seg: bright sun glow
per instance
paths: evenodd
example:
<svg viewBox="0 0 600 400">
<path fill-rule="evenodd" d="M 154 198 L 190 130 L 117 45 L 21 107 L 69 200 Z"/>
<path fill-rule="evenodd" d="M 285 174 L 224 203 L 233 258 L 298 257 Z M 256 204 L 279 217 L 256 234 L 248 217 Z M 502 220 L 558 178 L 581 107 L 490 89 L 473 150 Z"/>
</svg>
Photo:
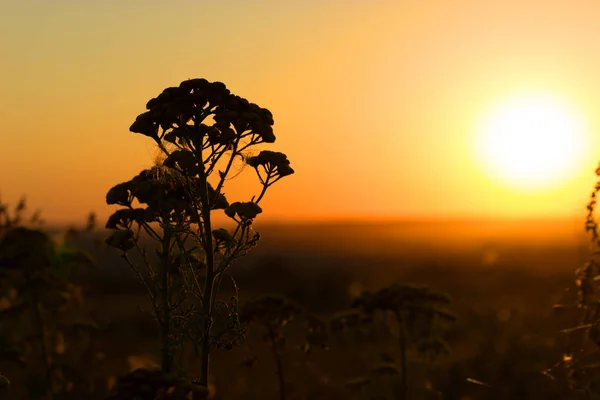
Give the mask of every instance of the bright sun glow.
<svg viewBox="0 0 600 400">
<path fill-rule="evenodd" d="M 587 144 L 587 131 L 582 120 L 572 108 L 548 95 L 535 94 L 514 96 L 492 109 L 483 119 L 477 130 L 477 147 L 476 151 L 490 174 L 504 183 L 523 189 L 539 189 L 559 185 L 573 177 L 580 169 Z"/>
</svg>

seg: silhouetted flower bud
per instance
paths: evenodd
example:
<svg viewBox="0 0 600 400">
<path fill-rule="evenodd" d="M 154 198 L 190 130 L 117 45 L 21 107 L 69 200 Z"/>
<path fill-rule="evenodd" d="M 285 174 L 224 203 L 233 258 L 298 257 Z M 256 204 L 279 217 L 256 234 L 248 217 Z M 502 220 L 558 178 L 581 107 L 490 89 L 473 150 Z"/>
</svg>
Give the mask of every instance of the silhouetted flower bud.
<svg viewBox="0 0 600 400">
<path fill-rule="evenodd" d="M 273 164 L 277 165 L 283 163 L 289 163 L 285 154 L 279 152 L 275 152 L 267 150 L 263 150 L 257 156 L 249 157 L 247 161 L 248 165 L 255 167 L 261 165 L 265 166 L 269 164 Z"/>
<path fill-rule="evenodd" d="M 222 145 L 227 145 L 231 144 L 235 141 L 236 135 L 233 129 L 232 129 L 228 127 L 220 130 L 221 133 L 219 137 L 218 143 Z"/>
<path fill-rule="evenodd" d="M 135 242 L 132 238 L 134 234 L 130 229 L 125 229 L 123 230 L 116 230 L 112 232 L 110 236 L 105 239 L 105 243 L 110 246 L 117 248 L 123 251 L 127 251 L 135 246 Z"/>
<path fill-rule="evenodd" d="M 279 176 L 283 177 L 286 176 L 291 175 L 295 172 L 294 171 L 289 165 L 283 165 L 278 167 L 278 172 Z"/>
<path fill-rule="evenodd" d="M 210 90 L 214 92 L 229 92 L 224 83 L 217 81 L 210 84 Z"/>
<path fill-rule="evenodd" d="M 196 158 L 192 152 L 188 150 L 175 150 L 164 160 L 163 165 L 171 168 L 175 168 L 175 164 L 177 163 L 180 169 L 184 171 L 190 170 L 197 166 Z"/>
<path fill-rule="evenodd" d="M 225 209 L 225 214 L 231 218 L 234 218 L 236 214 L 243 220 L 248 219 L 252 219 L 256 217 L 262 210 L 256 203 L 252 202 L 235 202 Z"/>
<path fill-rule="evenodd" d="M 144 135 L 148 136 L 158 141 L 157 124 L 153 121 L 151 116 L 149 112 L 147 112 L 139 115 L 129 129 L 132 133 L 140 133 Z"/>
<path fill-rule="evenodd" d="M 106 225 L 106 229 L 116 229 L 120 226 L 125 227 L 129 226 L 130 222 L 136 218 L 139 214 L 139 212 L 135 210 L 127 209 L 119 209 L 112 214 L 109 218 Z"/>
<path fill-rule="evenodd" d="M 208 186 L 208 191 L 209 201 L 212 205 L 211 209 L 225 209 L 229 207 L 229 204 L 224 194 L 220 193 L 217 194 L 214 189 L 209 183 Z"/>
<path fill-rule="evenodd" d="M 222 228 L 215 230 L 213 230 L 213 235 L 215 239 L 219 242 L 221 242 L 225 243 L 229 242 L 232 238 L 230 234 L 226 229 Z"/>
<path fill-rule="evenodd" d="M 129 198 L 130 194 L 129 192 L 130 182 L 125 182 L 116 185 L 108 191 L 106 197 L 106 201 L 108 205 L 117 204 L 125 206 L 130 205 Z"/>
<path fill-rule="evenodd" d="M 178 86 L 180 87 L 169 87 L 163 90 L 163 91 L 157 98 L 159 104 L 166 104 L 170 102 L 179 97 L 184 96 L 189 93 L 189 90 L 184 87 Z"/>
<path fill-rule="evenodd" d="M 180 83 L 180 87 L 181 87 L 187 90 L 204 90 L 206 89 L 208 85 L 208 81 L 206 79 L 202 78 L 194 78 L 196 79 L 191 79 L 184 81 Z"/>
</svg>

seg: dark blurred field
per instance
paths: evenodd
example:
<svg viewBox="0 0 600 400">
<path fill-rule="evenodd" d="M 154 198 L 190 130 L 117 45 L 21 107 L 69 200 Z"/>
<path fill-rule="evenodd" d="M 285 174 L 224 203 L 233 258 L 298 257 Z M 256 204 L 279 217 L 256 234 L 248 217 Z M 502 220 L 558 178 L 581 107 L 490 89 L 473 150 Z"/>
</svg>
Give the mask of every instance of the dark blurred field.
<svg viewBox="0 0 600 400">
<path fill-rule="evenodd" d="M 323 317 L 348 308 L 353 297 L 365 289 L 375 289 L 391 283 L 423 284 L 450 294 L 454 300 L 453 310 L 459 318 L 447 339 L 453 351 L 433 364 L 426 363 L 411 353 L 409 364 L 414 399 L 559 399 L 580 398 L 567 390 L 565 383 L 548 377 L 541 373 L 561 358 L 565 350 L 564 336 L 557 331 L 576 323 L 577 312 L 566 309 L 557 314 L 552 307 L 555 303 L 576 301 L 573 292 L 574 269 L 585 262 L 588 252 L 583 223 L 566 221 L 539 221 L 430 221 L 277 225 L 256 225 L 263 238 L 258 247 L 232 270 L 240 290 L 241 301 L 266 292 L 286 295 Z M 99 356 L 95 368 L 99 376 L 115 376 L 152 362 L 157 351 L 157 332 L 153 322 L 137 309 L 146 302 L 142 289 L 117 253 L 103 245 L 104 232 L 77 235 L 72 241 L 92 253 L 99 265 L 84 278 L 88 303 L 101 327 L 97 345 Z M 297 398 L 316 399 L 361 398 L 345 389 L 345 381 L 368 375 L 371 368 L 381 361 L 382 353 L 397 356 L 397 345 L 392 333 L 377 329 L 365 336 L 335 335 L 328 351 L 317 349 L 305 356 L 298 348 L 300 327 L 291 323 L 285 363 L 290 390 Z M 258 332 L 250 329 L 245 345 L 232 351 L 218 350 L 213 357 L 212 378 L 217 397 L 227 399 L 277 399 L 274 363 Z M 250 367 L 243 362 L 257 355 L 257 361 Z M 229 288 L 224 297 L 233 294 Z"/>
</svg>

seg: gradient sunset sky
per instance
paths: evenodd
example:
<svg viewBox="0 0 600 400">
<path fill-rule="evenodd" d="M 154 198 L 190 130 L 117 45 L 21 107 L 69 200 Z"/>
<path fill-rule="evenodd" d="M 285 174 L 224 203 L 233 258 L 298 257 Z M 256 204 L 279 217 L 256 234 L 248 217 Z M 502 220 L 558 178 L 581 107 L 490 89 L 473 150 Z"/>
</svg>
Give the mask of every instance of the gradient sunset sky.
<svg viewBox="0 0 600 400">
<path fill-rule="evenodd" d="M 597 138 L 600 134 L 600 5 L 599 1 L 447 0 L 338 0 L 270 1 L 236 0 L 117 0 L 0 0 L 0 155 L 0 193 L 3 201 L 12 204 L 25 194 L 32 208 L 39 208 L 48 222 L 78 222 L 94 210 L 103 221 L 112 209 L 105 205 L 106 190 L 150 165 L 155 152 L 150 139 L 127 130 L 150 98 L 186 79 L 198 77 L 224 82 L 232 92 L 273 111 L 277 141 L 267 148 L 287 153 L 297 173 L 275 185 L 263 202 L 263 220 L 292 219 L 395 217 L 417 218 L 554 216 L 583 219 L 600 151 Z M 567 181 L 542 191 L 519 190 L 490 177 L 472 146 L 475 128 L 485 111 L 509 95 L 528 91 L 549 93 L 574 107 L 592 134 L 578 168 Z M 246 170 L 226 190 L 229 200 L 246 200 L 258 188 L 252 170 Z"/>
</svg>

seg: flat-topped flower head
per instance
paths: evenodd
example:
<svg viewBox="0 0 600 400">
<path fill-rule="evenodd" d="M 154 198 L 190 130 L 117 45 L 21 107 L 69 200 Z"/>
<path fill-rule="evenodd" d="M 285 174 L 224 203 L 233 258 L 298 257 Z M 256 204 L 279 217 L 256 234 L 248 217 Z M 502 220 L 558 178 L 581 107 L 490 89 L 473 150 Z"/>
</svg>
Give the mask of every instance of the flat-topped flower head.
<svg viewBox="0 0 600 400">
<path fill-rule="evenodd" d="M 353 307 L 359 307 L 364 309 L 368 312 L 378 309 L 395 311 L 400 309 L 406 305 L 418 303 L 436 303 L 442 305 L 449 305 L 452 299 L 447 294 L 434 291 L 426 287 L 422 287 L 406 285 L 399 286 L 395 284 L 384 288 L 375 293 L 366 292 L 354 300 Z"/>
<path fill-rule="evenodd" d="M 276 140 L 272 127 L 274 123 L 273 117 L 269 110 L 260 107 L 239 96 L 232 94 L 223 83 L 219 82 L 210 83 L 204 79 L 193 79 L 182 82 L 178 87 L 167 87 L 159 96 L 150 100 L 146 105 L 147 111 L 139 115 L 130 127 L 130 131 L 148 136 L 159 142 L 163 139 L 173 143 L 180 137 L 193 135 L 195 142 L 199 143 L 204 136 L 210 132 L 212 142 L 229 143 L 236 136 L 252 137 L 256 143 L 272 143 Z M 201 127 L 206 119 L 211 116 L 214 121 L 214 129 L 210 131 Z M 188 127 L 195 129 L 182 129 Z"/>
<path fill-rule="evenodd" d="M 226 215 L 231 218 L 236 218 L 236 216 L 242 220 L 249 220 L 254 218 L 262 212 L 262 208 L 253 202 L 235 202 L 225 209 Z"/>
<path fill-rule="evenodd" d="M 256 170 L 262 180 L 266 180 L 261 175 L 258 169 L 259 166 L 262 167 L 268 176 L 275 176 L 279 178 L 293 174 L 294 170 L 290 167 L 290 162 L 284 153 L 276 152 L 267 150 L 263 150 L 256 156 L 249 157 L 246 162 Z"/>
<path fill-rule="evenodd" d="M 301 306 L 283 296 L 267 294 L 259 297 L 245 304 L 240 315 L 241 321 L 249 322 L 254 320 L 266 325 L 274 325 L 287 324 L 295 315 L 300 314 L 303 310 Z"/>
<path fill-rule="evenodd" d="M 116 185 L 107 192 L 106 199 L 106 203 L 110 205 L 116 204 L 118 205 L 127 206 L 131 204 L 131 196 L 130 192 L 131 182 L 124 182 Z"/>
</svg>

